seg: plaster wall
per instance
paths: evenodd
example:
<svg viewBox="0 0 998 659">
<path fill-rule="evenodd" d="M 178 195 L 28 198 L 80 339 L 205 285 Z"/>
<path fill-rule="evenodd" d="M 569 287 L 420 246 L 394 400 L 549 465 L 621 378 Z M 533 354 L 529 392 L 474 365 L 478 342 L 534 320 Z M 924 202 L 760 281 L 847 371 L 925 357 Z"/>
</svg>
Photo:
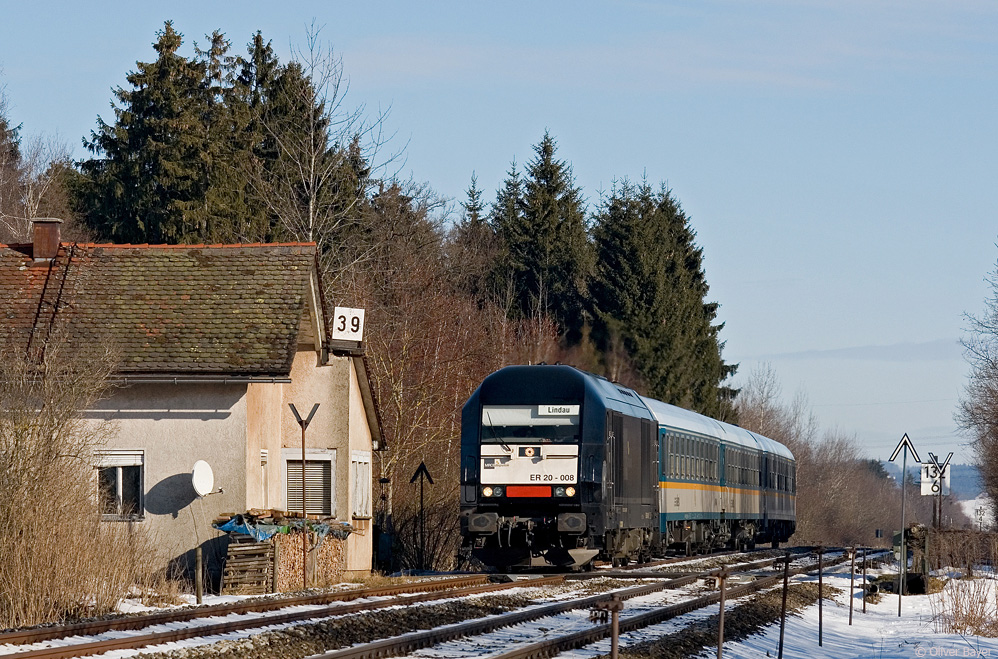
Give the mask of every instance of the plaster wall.
<svg viewBox="0 0 998 659">
<path fill-rule="evenodd" d="M 371 568 L 372 545 L 368 520 L 353 520 L 352 513 L 351 486 L 352 482 L 351 459 L 353 450 L 371 452 L 371 435 L 360 392 L 358 380 L 352 357 L 330 356 L 326 365 L 318 366 L 315 351 L 302 347 L 296 355 L 291 372 L 291 384 L 283 384 L 284 410 L 281 419 L 282 447 L 298 449 L 301 445 L 301 430 L 290 411 L 287 404 L 294 403 L 302 416 L 306 416 L 315 402 L 321 404 L 306 431 L 306 447 L 312 449 L 331 449 L 337 451 L 333 483 L 335 502 L 334 516 L 336 520 L 353 524 L 358 531 L 350 535 L 347 542 L 346 566 L 348 571 L 369 572 Z M 281 492 L 282 501 L 287 493 Z"/>
<path fill-rule="evenodd" d="M 372 436 L 363 400 L 355 360 L 351 358 L 336 358 L 349 360 L 349 442 L 351 454 L 355 451 L 366 455 L 373 473 Z M 373 564 L 373 537 L 372 519 L 366 518 L 352 517 L 351 522 L 357 532 L 347 538 L 347 553 L 346 570 L 351 572 L 360 571 L 370 571 Z M 373 484 L 370 478 L 363 486 L 367 488 L 367 494 L 373 512 Z M 355 509 L 351 498 L 349 511 Z M 357 492 L 351 491 L 351 497 L 357 496 Z"/>
<path fill-rule="evenodd" d="M 283 406 L 283 383 L 251 383 L 247 385 L 246 406 L 247 410 L 246 470 L 246 504 L 236 512 L 257 508 L 280 508 L 279 502 L 283 500 L 281 461 L 281 415 L 286 412 L 290 415 L 290 410 Z"/>
<path fill-rule="evenodd" d="M 302 432 L 288 405 L 294 404 L 302 418 L 306 418 L 315 403 L 320 405 L 305 433 L 305 444 L 307 449 L 330 449 L 336 451 L 336 471 L 333 475 L 334 501 L 334 516 L 341 520 L 347 503 L 348 485 L 344 477 L 343 464 L 349 462 L 347 438 L 349 420 L 346 411 L 346 404 L 348 384 L 346 372 L 340 372 L 339 364 L 318 366 L 316 353 L 309 349 L 299 349 L 292 366 L 290 384 L 284 385 L 283 392 L 284 403 L 281 418 L 282 448 L 301 449 Z M 282 488 L 282 502 L 286 495 Z"/>
<path fill-rule="evenodd" d="M 211 528 L 211 522 L 219 513 L 243 511 L 247 498 L 246 462 L 247 426 L 247 388 L 246 384 L 210 385 L 139 384 L 116 389 L 110 398 L 99 402 L 91 412 L 92 417 L 114 419 L 116 428 L 105 449 L 144 449 L 143 476 L 143 519 L 135 523 L 153 535 L 162 560 L 190 561 L 194 546 L 206 544 L 206 562 L 218 561 L 224 554 L 226 542 L 210 542 L 224 535 Z M 191 471 L 196 460 L 205 460 L 213 468 L 215 489 L 222 488 L 224 492 L 198 498 L 191 483 Z"/>
</svg>

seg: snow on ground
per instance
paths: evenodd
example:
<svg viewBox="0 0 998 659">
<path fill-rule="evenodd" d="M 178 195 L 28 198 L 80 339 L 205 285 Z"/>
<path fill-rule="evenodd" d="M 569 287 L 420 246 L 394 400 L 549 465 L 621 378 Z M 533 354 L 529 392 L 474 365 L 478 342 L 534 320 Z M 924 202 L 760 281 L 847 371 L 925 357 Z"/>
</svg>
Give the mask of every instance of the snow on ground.
<svg viewBox="0 0 998 659">
<path fill-rule="evenodd" d="M 901 617 L 898 617 L 898 596 L 884 593 L 879 604 L 867 603 L 867 614 L 862 613 L 862 599 L 858 588 L 854 600 L 853 625 L 849 626 L 849 574 L 846 566 L 824 574 L 824 582 L 842 590 L 834 604 L 826 601 L 823 607 L 823 645 L 818 647 L 818 604 L 804 610 L 800 616 L 788 617 L 785 632 L 784 659 L 851 659 L 866 658 L 889 659 L 915 659 L 921 657 L 998 657 L 998 638 L 985 638 L 940 632 L 933 608 L 939 609 L 939 594 L 924 596 L 904 596 L 901 605 Z M 776 657 L 779 641 L 779 624 L 767 628 L 764 633 L 750 637 L 740 642 L 729 642 L 724 644 L 723 657 L 731 659 L 754 659 L 767 656 Z M 992 602 L 998 591 L 998 580 L 989 580 Z M 716 656 L 716 648 L 701 653 L 703 658 Z"/>
<path fill-rule="evenodd" d="M 962 511 L 974 524 L 977 529 L 979 524 L 983 520 L 983 529 L 988 531 L 994 516 L 993 503 L 987 495 L 982 494 L 976 498 L 957 502 Z M 984 508 L 983 518 L 979 516 L 978 510 Z"/>
<path fill-rule="evenodd" d="M 590 609 L 576 609 L 509 627 L 504 627 L 473 638 L 462 638 L 412 652 L 408 657 L 443 659 L 474 659 L 504 652 L 540 641 L 593 628 L 594 623 L 589 619 Z M 628 599 L 621 619 L 643 613 L 653 608 L 675 603 L 700 595 L 700 584 L 676 589 L 659 591 L 651 594 Z M 573 582 L 577 589 L 567 589 L 551 597 L 540 597 L 538 601 L 550 602 L 586 596 L 578 588 L 584 587 L 585 581 Z M 636 583 L 615 590 L 623 591 L 642 584 Z M 691 621 L 693 617 L 684 617 L 683 621 Z M 582 656 L 595 656 L 595 652 Z M 605 652 L 609 652 L 609 640 Z M 574 655 L 566 654 L 560 656 L 565 657 Z"/>
</svg>

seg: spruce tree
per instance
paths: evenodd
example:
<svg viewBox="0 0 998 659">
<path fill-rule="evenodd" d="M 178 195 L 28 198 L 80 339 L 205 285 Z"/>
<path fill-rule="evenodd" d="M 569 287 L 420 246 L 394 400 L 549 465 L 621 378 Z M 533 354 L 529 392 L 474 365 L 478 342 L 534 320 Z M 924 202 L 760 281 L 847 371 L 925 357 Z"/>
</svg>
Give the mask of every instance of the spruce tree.
<svg viewBox="0 0 998 659">
<path fill-rule="evenodd" d="M 81 163 L 80 168 L 84 178 L 77 187 L 79 207 L 86 223 L 99 238 L 123 242 L 191 242 L 204 240 L 208 236 L 207 218 L 204 212 L 205 198 L 210 182 L 205 124 L 210 102 L 205 63 L 188 59 L 177 54 L 183 39 L 168 20 L 153 46 L 158 56 L 154 62 L 137 64 L 137 70 L 125 77 L 132 89 L 116 88 L 115 122 L 111 125 L 98 118 L 98 127 L 84 143 L 96 157 Z"/>
<path fill-rule="evenodd" d="M 250 156 L 247 139 L 243 134 L 248 128 L 240 122 L 239 103 L 234 87 L 239 60 L 229 54 L 230 43 L 221 32 L 216 31 L 211 35 L 207 50 L 195 47 L 195 51 L 205 68 L 205 103 L 202 113 L 201 135 L 204 141 L 202 166 L 208 182 L 202 206 L 190 213 L 190 221 L 201 228 L 200 234 L 206 242 L 233 243 L 261 238 L 253 225 L 250 196 L 243 164 Z"/>
<path fill-rule="evenodd" d="M 280 154 L 276 139 L 265 129 L 264 116 L 271 111 L 271 101 L 277 95 L 276 81 L 283 68 L 274 52 L 270 41 L 265 40 L 261 32 L 257 31 L 247 46 L 247 55 L 236 59 L 237 74 L 234 79 L 228 102 L 233 124 L 233 143 L 234 163 L 239 172 L 238 180 L 244 187 L 246 202 L 246 213 L 243 220 L 245 239 L 251 242 L 269 242 L 285 240 L 286 236 L 277 213 L 273 211 L 266 199 L 270 192 L 268 182 L 272 180 L 274 168 Z"/>
<path fill-rule="evenodd" d="M 592 265 L 592 252 L 586 232 L 586 216 L 580 189 L 575 186 L 571 167 L 555 157 L 556 143 L 546 131 L 542 141 L 534 146 L 535 158 L 529 162 L 523 180 L 518 177 L 514 166 L 493 208 L 493 221 L 501 246 L 501 269 L 509 275 L 511 283 L 512 313 L 521 316 L 550 315 L 564 331 L 569 343 L 578 341 L 586 320 L 586 288 Z"/>
<path fill-rule="evenodd" d="M 447 251 L 451 278 L 458 290 L 474 298 L 480 306 L 489 301 L 495 301 L 494 295 L 496 288 L 492 270 L 494 260 L 496 256 L 497 244 L 495 234 L 487 219 L 481 190 L 477 186 L 477 177 L 473 172 L 466 200 L 462 205 L 463 211 L 461 219 L 452 229 L 447 246 Z"/>
<path fill-rule="evenodd" d="M 598 211 L 593 233 L 597 266 L 591 289 L 595 323 L 594 340 L 606 350 L 617 341 L 622 342 L 647 386 L 649 396 L 713 416 L 731 418 L 730 402 L 734 393 L 721 384 L 736 368 L 723 362 L 718 334 L 722 326 L 714 324 L 718 305 L 704 301 L 708 288 L 702 265 L 702 251 L 695 243 L 696 235 L 676 198 L 664 187 L 656 194 L 645 181 L 637 187 L 625 181 L 615 187 Z"/>
</svg>

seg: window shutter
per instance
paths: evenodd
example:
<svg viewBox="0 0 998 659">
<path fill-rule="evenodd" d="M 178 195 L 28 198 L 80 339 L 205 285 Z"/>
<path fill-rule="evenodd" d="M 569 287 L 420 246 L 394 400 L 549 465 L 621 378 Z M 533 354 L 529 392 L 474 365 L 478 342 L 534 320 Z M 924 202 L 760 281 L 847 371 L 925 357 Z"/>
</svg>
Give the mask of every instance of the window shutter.
<svg viewBox="0 0 998 659">
<path fill-rule="evenodd" d="M 103 450 L 97 452 L 95 458 L 96 467 L 112 467 L 139 466 L 143 465 L 144 450 Z"/>
<path fill-rule="evenodd" d="M 306 460 L 305 470 L 306 488 L 306 512 L 310 514 L 327 515 L 332 515 L 331 502 L 331 489 L 332 475 L 331 462 L 327 460 L 317 461 Z M 287 506 L 290 511 L 300 511 L 302 507 L 302 477 L 301 460 L 296 461 L 288 460 L 287 465 Z"/>
</svg>

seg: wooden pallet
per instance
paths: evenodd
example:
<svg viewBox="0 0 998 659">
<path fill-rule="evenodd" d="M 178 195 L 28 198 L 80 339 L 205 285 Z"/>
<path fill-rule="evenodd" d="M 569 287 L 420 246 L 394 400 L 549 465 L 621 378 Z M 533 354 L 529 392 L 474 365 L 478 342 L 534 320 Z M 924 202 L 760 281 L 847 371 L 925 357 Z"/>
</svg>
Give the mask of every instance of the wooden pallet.
<svg viewBox="0 0 998 659">
<path fill-rule="evenodd" d="M 269 542 L 230 542 L 223 571 L 221 593 L 226 594 L 264 594 L 271 592 L 274 573 L 274 545 Z"/>
</svg>

